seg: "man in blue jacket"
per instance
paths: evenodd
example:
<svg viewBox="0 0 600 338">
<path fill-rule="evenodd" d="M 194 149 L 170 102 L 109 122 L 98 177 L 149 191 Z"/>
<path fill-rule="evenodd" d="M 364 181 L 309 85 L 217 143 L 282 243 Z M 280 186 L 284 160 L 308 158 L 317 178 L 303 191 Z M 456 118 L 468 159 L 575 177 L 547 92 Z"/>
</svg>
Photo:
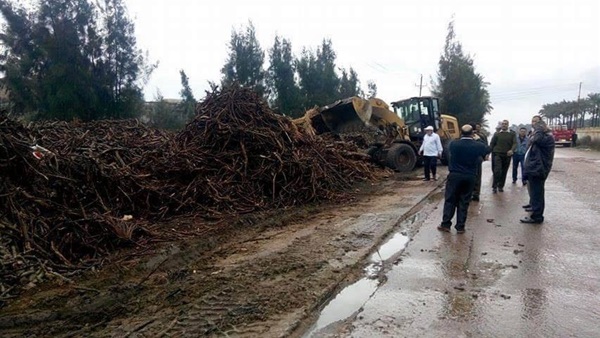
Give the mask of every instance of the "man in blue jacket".
<svg viewBox="0 0 600 338">
<path fill-rule="evenodd" d="M 458 234 L 465 233 L 465 226 L 469 204 L 471 200 L 477 174 L 477 170 L 482 158 L 490 153 L 490 148 L 486 145 L 473 139 L 473 126 L 466 124 L 461 129 L 461 139 L 452 141 L 449 146 L 449 173 L 446 184 L 445 191 L 445 200 L 442 221 L 437 229 L 441 231 L 450 232 L 453 217 L 455 213 L 457 214 L 455 227 Z"/>
<path fill-rule="evenodd" d="M 513 159 L 512 160 L 513 164 L 512 175 L 512 183 L 515 184 L 518 178 L 518 169 L 520 165 L 521 171 L 522 184 L 525 185 L 527 184 L 527 178 L 524 172 L 524 157 L 526 152 L 528 148 L 528 141 L 527 132 L 526 128 L 523 127 L 519 129 L 519 133 L 517 136 L 517 146 L 513 155 Z"/>
<path fill-rule="evenodd" d="M 525 171 L 529 185 L 529 197 L 530 203 L 525 206 L 525 210 L 531 212 L 531 215 L 520 220 L 523 223 L 528 223 L 537 224 L 542 223 L 544 219 L 543 215 L 545 206 L 545 182 L 551 170 L 553 162 L 555 147 L 554 139 L 545 122 L 542 121 L 541 117 L 536 115 L 532 119 L 532 125 L 534 132 L 529 142 L 529 147 L 525 156 Z"/>
</svg>

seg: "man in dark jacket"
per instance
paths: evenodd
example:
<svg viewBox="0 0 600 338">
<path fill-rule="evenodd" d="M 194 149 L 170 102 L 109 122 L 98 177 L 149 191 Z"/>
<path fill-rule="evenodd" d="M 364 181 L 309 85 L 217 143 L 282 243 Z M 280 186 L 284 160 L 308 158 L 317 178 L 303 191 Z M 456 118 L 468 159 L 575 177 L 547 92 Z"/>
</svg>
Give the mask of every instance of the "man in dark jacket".
<svg viewBox="0 0 600 338">
<path fill-rule="evenodd" d="M 507 174 L 511 161 L 511 159 L 517 145 L 516 135 L 514 131 L 508 129 L 509 125 L 509 120 L 503 120 L 501 124 L 501 130 L 494 134 L 490 142 L 490 146 L 492 150 L 492 155 L 493 159 L 492 163 L 493 177 L 493 194 L 498 191 L 503 192 Z"/>
<path fill-rule="evenodd" d="M 532 125 L 534 129 L 534 133 L 529 142 L 529 147 L 525 157 L 525 171 L 529 184 L 529 193 L 530 201 L 529 205 L 525 206 L 525 210 L 531 212 L 531 215 L 520 220 L 523 223 L 530 223 L 537 224 L 542 223 L 544 219 L 543 215 L 545 206 L 545 182 L 551 170 L 553 162 L 555 146 L 554 139 L 546 124 L 537 115 L 532 118 Z"/>
<path fill-rule="evenodd" d="M 449 232 L 452 224 L 452 220 L 456 212 L 457 215 L 455 227 L 458 233 L 464 233 L 469 204 L 471 200 L 476 178 L 477 170 L 482 158 L 489 154 L 490 148 L 482 143 L 473 139 L 473 130 L 472 126 L 467 124 L 461 128 L 461 139 L 452 141 L 449 146 L 449 176 L 448 174 L 445 190 L 445 200 L 442 221 L 437 230 Z"/>
</svg>

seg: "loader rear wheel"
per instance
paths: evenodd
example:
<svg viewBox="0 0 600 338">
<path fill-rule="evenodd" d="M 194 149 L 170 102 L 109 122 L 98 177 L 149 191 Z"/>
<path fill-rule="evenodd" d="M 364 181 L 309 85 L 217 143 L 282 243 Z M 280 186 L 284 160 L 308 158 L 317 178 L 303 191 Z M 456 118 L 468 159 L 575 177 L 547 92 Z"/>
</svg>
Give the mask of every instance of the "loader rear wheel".
<svg viewBox="0 0 600 338">
<path fill-rule="evenodd" d="M 391 145 L 388 150 L 386 160 L 386 166 L 396 171 L 403 172 L 407 172 L 411 171 L 415 168 L 417 160 L 416 154 L 413 148 L 406 144 L 399 143 Z"/>
</svg>

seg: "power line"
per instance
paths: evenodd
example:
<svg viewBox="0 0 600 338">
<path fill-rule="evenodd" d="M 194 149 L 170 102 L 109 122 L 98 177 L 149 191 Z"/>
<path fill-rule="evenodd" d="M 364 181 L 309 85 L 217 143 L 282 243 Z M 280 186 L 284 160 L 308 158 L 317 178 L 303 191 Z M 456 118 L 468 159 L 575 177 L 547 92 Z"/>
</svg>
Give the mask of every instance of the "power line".
<svg viewBox="0 0 600 338">
<path fill-rule="evenodd" d="M 510 90 L 498 91 L 490 90 L 490 92 L 493 92 L 497 94 L 504 94 L 517 93 L 525 91 L 535 91 L 549 89 L 557 88 L 572 87 L 579 84 L 579 82 L 574 82 L 576 83 L 569 83 L 554 85 L 550 85 L 535 87 L 531 87 L 520 89 Z"/>
<path fill-rule="evenodd" d="M 541 93 L 536 95 L 528 93 L 517 95 L 502 97 L 494 97 L 492 94 L 489 99 L 493 102 L 499 102 L 514 101 L 523 99 L 534 98 L 544 97 L 551 96 L 555 96 L 566 92 L 564 91 L 551 91 L 553 92 L 548 92 L 541 94 Z"/>
<path fill-rule="evenodd" d="M 503 102 L 523 99 L 533 97 L 556 95 L 561 93 L 574 92 L 576 88 L 572 88 L 575 84 L 568 84 L 545 86 L 538 87 L 528 88 L 522 90 L 506 91 L 498 93 L 490 93 L 490 99 L 494 102 Z"/>
<path fill-rule="evenodd" d="M 490 92 L 490 95 L 499 98 L 510 97 L 524 95 L 530 95 L 561 92 L 573 91 L 577 89 L 571 86 L 568 87 L 564 86 L 548 86 L 541 88 L 530 88 L 519 90 L 508 91 L 500 92 Z"/>
</svg>

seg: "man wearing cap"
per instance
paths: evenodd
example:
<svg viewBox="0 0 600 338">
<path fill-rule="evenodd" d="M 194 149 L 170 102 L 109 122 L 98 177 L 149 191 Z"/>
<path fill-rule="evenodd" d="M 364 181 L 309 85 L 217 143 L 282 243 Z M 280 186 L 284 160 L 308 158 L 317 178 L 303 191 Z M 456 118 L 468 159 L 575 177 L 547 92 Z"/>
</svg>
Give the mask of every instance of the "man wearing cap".
<svg viewBox="0 0 600 338">
<path fill-rule="evenodd" d="M 419 154 L 423 156 L 424 172 L 424 181 L 430 181 L 430 174 L 431 172 L 434 181 L 438 180 L 436 176 L 437 164 L 437 159 L 441 157 L 443 150 L 441 142 L 439 135 L 438 135 L 433 132 L 434 128 L 431 126 L 425 127 L 425 134 L 421 146 L 419 150 Z"/>
<path fill-rule="evenodd" d="M 455 227 L 458 234 L 465 233 L 465 226 L 469 204 L 471 200 L 476 178 L 478 166 L 482 158 L 490 153 L 490 148 L 486 145 L 473 139 L 473 126 L 466 124 L 461 129 L 461 139 L 452 141 L 449 146 L 449 173 L 446 184 L 445 191 L 445 201 L 443 211 L 442 223 L 437 227 L 439 231 L 450 232 L 452 221 L 455 213 L 457 214 Z"/>
</svg>

